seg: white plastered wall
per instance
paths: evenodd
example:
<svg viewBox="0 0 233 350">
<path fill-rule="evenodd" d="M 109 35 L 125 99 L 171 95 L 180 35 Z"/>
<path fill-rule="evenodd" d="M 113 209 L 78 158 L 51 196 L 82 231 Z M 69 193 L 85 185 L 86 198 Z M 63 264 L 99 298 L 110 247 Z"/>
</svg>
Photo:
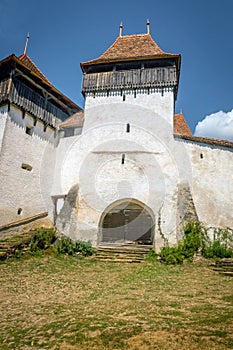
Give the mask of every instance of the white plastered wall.
<svg viewBox="0 0 233 350">
<path fill-rule="evenodd" d="M 108 96 L 87 97 L 85 107 L 85 121 L 82 135 L 65 139 L 61 139 L 57 151 L 56 179 L 53 191 L 54 195 L 67 194 L 70 188 L 75 184 L 79 184 L 79 199 L 77 215 L 78 216 L 76 232 L 70 233 L 72 238 L 90 240 L 95 244 L 98 242 L 99 220 L 105 208 L 115 201 L 124 198 L 133 198 L 146 204 L 154 212 L 156 231 L 156 244 L 162 246 L 163 242 L 158 232 L 158 220 L 160 220 L 163 232 L 172 244 L 176 242 L 177 183 L 188 180 L 191 169 L 185 147 L 173 139 L 173 129 L 174 97 L 173 92 L 155 92 L 150 94 L 127 95 L 124 102 L 122 96 Z M 126 132 L 128 123 L 130 127 L 130 132 Z M 126 155 L 122 165 L 122 154 Z"/>
<path fill-rule="evenodd" d="M 226 148 L 219 146 L 213 146 L 206 144 L 199 144 L 192 142 L 183 140 L 177 142 L 182 143 L 185 147 L 190 157 L 190 162 L 192 165 L 192 178 L 190 177 L 192 185 L 192 194 L 199 220 L 209 227 L 233 227 L 233 213 L 232 209 L 233 197 L 233 149 Z"/>
<path fill-rule="evenodd" d="M 0 221 L 1 225 L 48 211 L 51 219 L 52 219 L 53 206 L 51 198 L 51 191 L 55 161 L 54 138 L 54 130 L 48 126 L 44 132 L 44 124 L 39 120 L 34 126 L 34 119 L 27 112 L 24 117 L 21 110 L 11 105 L 10 110 L 5 116 L 6 120 L 4 130 L 4 136 L 2 140 L 2 147 L 0 157 L 0 177 L 1 181 L 0 198 Z M 33 127 L 32 135 L 28 135 L 25 131 L 27 126 Z M 31 166 L 33 170 L 29 171 L 22 168 L 23 163 Z M 22 208 L 22 212 L 18 214 L 18 208 Z"/>
</svg>

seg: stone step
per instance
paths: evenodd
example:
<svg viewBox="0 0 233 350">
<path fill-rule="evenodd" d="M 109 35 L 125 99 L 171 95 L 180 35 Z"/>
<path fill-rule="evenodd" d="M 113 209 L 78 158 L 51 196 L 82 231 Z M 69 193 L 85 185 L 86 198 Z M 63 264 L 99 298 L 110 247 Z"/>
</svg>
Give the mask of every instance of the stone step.
<svg viewBox="0 0 233 350">
<path fill-rule="evenodd" d="M 98 260 L 106 262 L 123 263 L 140 263 L 144 260 L 133 259 L 129 259 L 123 258 L 125 259 L 115 258 L 115 259 L 108 257 L 110 258 L 104 257 L 106 258 L 99 258 L 98 256 Z"/>
<path fill-rule="evenodd" d="M 138 255 L 134 255 L 130 254 L 132 255 L 122 254 L 99 254 L 97 252 L 95 256 L 99 258 L 105 258 L 109 257 L 116 258 L 120 258 L 124 259 L 125 258 L 138 259 L 143 260 L 145 256 L 145 255 L 142 256 Z"/>
<path fill-rule="evenodd" d="M 152 248 L 152 246 L 140 246 L 132 245 L 134 246 L 128 245 L 101 245 L 96 249 L 99 251 L 106 251 L 115 252 L 113 251 L 123 252 L 148 253 Z"/>
<path fill-rule="evenodd" d="M 153 246 L 126 245 L 126 244 L 122 245 L 112 244 L 102 244 L 96 249 L 96 253 L 95 257 L 100 260 L 115 262 L 139 263 L 145 260 L 145 255 L 149 253 Z"/>
<path fill-rule="evenodd" d="M 5 260 L 7 257 L 7 250 L 6 252 L 2 251 L 0 251 L 0 260 Z"/>
<path fill-rule="evenodd" d="M 28 232 L 23 234 L 19 234 L 19 235 L 6 238 L 0 241 L 0 260 L 4 260 L 10 257 L 14 254 L 15 250 L 19 249 L 23 251 L 24 251 L 29 244 L 34 233 L 34 231 L 30 231 Z"/>
<path fill-rule="evenodd" d="M 233 276 L 233 259 L 231 258 L 227 258 L 229 259 L 224 259 L 216 261 L 215 264 L 212 264 L 214 272 L 215 271 L 226 275 Z"/>
</svg>

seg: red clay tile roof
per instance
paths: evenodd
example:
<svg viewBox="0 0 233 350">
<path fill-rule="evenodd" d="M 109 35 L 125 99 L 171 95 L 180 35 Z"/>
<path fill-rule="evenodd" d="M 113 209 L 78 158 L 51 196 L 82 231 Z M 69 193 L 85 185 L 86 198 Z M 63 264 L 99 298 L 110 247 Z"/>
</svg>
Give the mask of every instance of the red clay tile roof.
<svg viewBox="0 0 233 350">
<path fill-rule="evenodd" d="M 212 146 L 219 146 L 233 149 L 233 142 L 230 141 L 217 139 L 211 138 L 200 137 L 196 136 L 180 135 L 175 134 L 174 136 L 179 139 L 181 139 L 198 143 L 206 144 Z"/>
<path fill-rule="evenodd" d="M 157 44 L 152 38 L 150 34 L 137 34 L 135 35 L 119 36 L 115 41 L 99 58 L 82 63 L 81 62 L 81 67 L 86 65 L 103 63 L 112 62 L 122 61 L 150 59 L 157 58 L 174 57 L 178 57 L 181 55 L 165 53 L 163 50 L 161 50 Z"/>
<path fill-rule="evenodd" d="M 67 119 L 59 125 L 61 129 L 62 128 L 78 127 L 82 127 L 83 126 L 84 118 L 84 113 L 83 111 L 79 111 Z"/>
<path fill-rule="evenodd" d="M 174 115 L 174 131 L 176 134 L 183 135 L 192 136 L 192 133 L 185 119 L 183 114 L 181 113 Z"/>
<path fill-rule="evenodd" d="M 48 80 L 35 64 L 26 54 L 23 54 L 17 58 L 24 64 L 32 71 L 36 74 L 41 78 L 47 82 L 47 83 L 51 85 L 51 84 Z"/>
</svg>

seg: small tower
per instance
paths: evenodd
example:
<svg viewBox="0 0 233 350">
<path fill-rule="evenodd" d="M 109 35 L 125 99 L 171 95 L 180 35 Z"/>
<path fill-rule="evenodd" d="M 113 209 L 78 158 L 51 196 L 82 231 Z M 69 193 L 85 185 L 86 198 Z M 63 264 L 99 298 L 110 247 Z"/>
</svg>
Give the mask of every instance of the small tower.
<svg viewBox="0 0 233 350">
<path fill-rule="evenodd" d="M 177 96 L 180 65 L 180 55 L 167 53 L 162 50 L 152 38 L 150 34 L 150 24 L 148 20 L 146 34 L 128 35 L 123 35 L 121 23 L 119 35 L 115 41 L 99 58 L 81 63 L 83 73 L 82 92 L 85 98 L 84 123 L 83 133 L 89 136 L 92 161 L 90 163 L 89 174 L 95 174 L 95 179 L 91 181 L 86 175 L 84 184 L 80 183 L 80 192 L 85 197 L 80 199 L 83 203 L 87 203 L 87 207 L 80 209 L 80 217 L 84 216 L 84 211 L 90 211 L 89 205 L 97 202 L 95 216 L 101 215 L 100 221 L 95 223 L 99 230 L 97 241 L 111 242 L 126 241 L 153 243 L 154 239 L 155 218 L 159 216 L 161 206 L 168 210 L 170 198 L 165 198 L 166 194 L 164 180 L 168 178 L 171 184 L 172 191 L 176 192 L 173 164 L 165 169 L 166 175 L 161 174 L 164 164 L 169 164 L 170 160 L 166 150 L 167 145 L 173 142 L 173 128 L 174 102 Z M 96 190 L 100 197 L 95 197 L 89 190 L 93 182 L 98 186 Z M 165 228 L 165 232 L 169 232 L 170 228 Z M 86 194 L 83 185 L 87 188 Z M 90 180 L 89 186 L 85 185 Z"/>
</svg>

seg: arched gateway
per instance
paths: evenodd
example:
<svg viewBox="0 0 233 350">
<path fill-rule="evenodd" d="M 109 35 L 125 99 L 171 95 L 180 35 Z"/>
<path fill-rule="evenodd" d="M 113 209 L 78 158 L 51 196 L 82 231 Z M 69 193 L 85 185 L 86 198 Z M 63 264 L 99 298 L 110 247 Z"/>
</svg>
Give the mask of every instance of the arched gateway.
<svg viewBox="0 0 233 350">
<path fill-rule="evenodd" d="M 100 228 L 100 242 L 111 243 L 129 243 L 148 244 L 152 244 L 153 240 L 154 232 L 154 225 L 153 212 L 146 205 L 141 202 L 137 201 L 133 199 L 126 199 L 115 202 L 105 209 L 101 217 L 99 226 Z"/>
</svg>

